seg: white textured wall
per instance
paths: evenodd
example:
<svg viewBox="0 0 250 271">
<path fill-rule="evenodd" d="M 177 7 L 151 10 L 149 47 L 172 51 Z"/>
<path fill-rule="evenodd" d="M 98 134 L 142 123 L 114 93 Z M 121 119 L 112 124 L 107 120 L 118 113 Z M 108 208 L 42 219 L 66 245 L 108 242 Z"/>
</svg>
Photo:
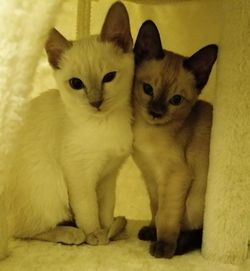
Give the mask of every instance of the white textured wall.
<svg viewBox="0 0 250 271">
<path fill-rule="evenodd" d="M 250 105 L 249 101 L 250 95 L 250 1 L 246 0 L 234 1 L 224 1 L 221 16 L 223 19 L 217 77 L 216 94 L 214 104 L 214 119 L 211 143 L 210 168 L 208 182 L 205 222 L 204 243 L 204 247 L 203 252 L 206 257 L 227 262 L 235 263 L 242 261 L 247 257 L 248 244 L 248 235 L 250 228 L 250 126 Z"/>
</svg>

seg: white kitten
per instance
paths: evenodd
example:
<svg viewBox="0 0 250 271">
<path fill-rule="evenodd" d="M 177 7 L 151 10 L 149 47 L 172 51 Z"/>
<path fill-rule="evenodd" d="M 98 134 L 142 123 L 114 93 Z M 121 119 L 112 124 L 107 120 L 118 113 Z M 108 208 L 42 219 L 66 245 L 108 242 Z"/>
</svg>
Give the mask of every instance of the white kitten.
<svg viewBox="0 0 250 271">
<path fill-rule="evenodd" d="M 86 234 L 88 243 L 93 244 L 107 243 L 111 237 L 124 227 L 125 219 L 120 218 L 114 222 L 113 214 L 115 199 L 115 185 L 118 169 L 131 152 L 132 136 L 130 122 L 131 118 L 130 97 L 134 68 L 129 20 L 126 9 L 122 3 L 116 2 L 110 9 L 105 20 L 100 36 L 92 36 L 83 40 L 71 42 L 66 39 L 53 28 L 46 44 L 46 49 L 50 63 L 55 72 L 55 76 L 58 86 L 58 90 L 50 90 L 30 102 L 29 108 L 21 130 L 18 144 L 15 150 L 15 156 L 12 169 L 6 187 L 8 222 L 10 234 L 16 237 L 37 239 L 70 244 L 78 244 L 84 242 Z M 78 228 L 66 226 L 58 226 L 61 222 L 74 220 Z"/>
</svg>

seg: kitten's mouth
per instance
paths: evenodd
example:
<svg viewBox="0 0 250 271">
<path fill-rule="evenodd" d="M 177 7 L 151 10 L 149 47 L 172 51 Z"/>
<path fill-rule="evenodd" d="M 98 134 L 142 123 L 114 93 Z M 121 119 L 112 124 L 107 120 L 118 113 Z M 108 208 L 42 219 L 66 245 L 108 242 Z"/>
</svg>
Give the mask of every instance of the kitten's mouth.
<svg viewBox="0 0 250 271">
<path fill-rule="evenodd" d="M 163 125 L 167 123 L 169 121 L 168 118 L 163 116 L 159 117 L 155 117 L 150 114 L 147 114 L 144 116 L 147 122 L 152 125 Z"/>
<path fill-rule="evenodd" d="M 150 123 L 150 124 L 157 125 L 161 125 L 166 123 L 167 121 L 167 117 L 166 119 L 165 114 L 157 112 L 151 111 L 149 113 L 148 111 L 147 117 Z"/>
<path fill-rule="evenodd" d="M 154 116 L 149 112 L 145 110 L 141 110 L 140 115 L 141 113 L 141 115 L 147 123 L 148 123 L 152 125 L 165 125 L 168 121 L 169 123 L 169 117 L 165 115 L 167 114 L 161 114 L 163 115 L 159 116 L 154 115 Z"/>
<path fill-rule="evenodd" d="M 149 123 L 153 125 L 163 125 L 167 123 L 168 122 L 167 119 L 163 118 L 155 118 L 151 116 L 148 120 Z"/>
</svg>

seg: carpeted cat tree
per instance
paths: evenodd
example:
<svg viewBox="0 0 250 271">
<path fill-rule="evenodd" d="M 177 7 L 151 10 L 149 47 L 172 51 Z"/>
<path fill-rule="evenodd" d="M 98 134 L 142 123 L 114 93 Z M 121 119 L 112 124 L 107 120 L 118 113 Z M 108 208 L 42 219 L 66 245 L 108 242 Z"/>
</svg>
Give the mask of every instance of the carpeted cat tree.
<svg viewBox="0 0 250 271">
<path fill-rule="evenodd" d="M 9 250 L 10 257 L 0 262 L 0 271 L 19 270 L 156 270 L 184 271 L 202 270 L 250 270 L 250 262 L 248 248 L 250 225 L 250 105 L 250 0 L 217 0 L 206 1 L 189 0 L 139 1 L 124 1 L 129 11 L 134 40 L 142 22 L 147 19 L 153 19 L 160 29 L 164 47 L 188 56 L 207 43 L 219 43 L 219 55 L 216 68 L 208 85 L 204 92 L 204 98 L 214 103 L 214 119 L 212 131 L 210 161 L 204 223 L 204 237 L 202 250 L 168 260 L 162 259 L 155 259 L 148 254 L 148 243 L 137 240 L 136 232 L 143 223 L 139 219 L 148 219 L 148 200 L 138 171 L 130 159 L 121 172 L 118 183 L 116 213 L 125 215 L 131 219 L 128 226 L 129 239 L 112 243 L 107 246 L 93 247 L 85 245 L 72 247 L 42 242 L 13 240 L 9 242 Z M 50 1 L 10 0 L 0 0 L 0 7 L 0 169 L 0 257 L 6 250 L 6 236 L 1 236 L 2 229 L 6 227 L 4 209 L 5 200 L 4 193 L 5 174 L 11 161 L 11 149 L 18 136 L 18 132 L 27 100 L 41 91 L 55 86 L 50 74 L 50 69 L 44 57 L 41 58 L 42 49 L 50 28 L 55 25 L 69 38 L 74 38 L 72 29 L 77 28 L 77 37 L 79 38 L 90 33 L 98 33 L 108 8 L 113 1 L 56 0 Z"/>
</svg>

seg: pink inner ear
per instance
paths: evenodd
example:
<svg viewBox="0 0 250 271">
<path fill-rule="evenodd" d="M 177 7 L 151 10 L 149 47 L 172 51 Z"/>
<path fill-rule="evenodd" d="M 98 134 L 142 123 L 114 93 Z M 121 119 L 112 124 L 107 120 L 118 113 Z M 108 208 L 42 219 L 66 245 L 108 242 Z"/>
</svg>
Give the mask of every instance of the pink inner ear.
<svg viewBox="0 0 250 271">
<path fill-rule="evenodd" d="M 51 66 L 55 69 L 59 69 L 59 65 L 61 57 L 65 50 L 69 49 L 72 45 L 72 42 L 67 40 L 64 36 L 59 33 L 56 29 L 52 29 L 50 33 L 49 37 L 46 43 L 45 48 L 48 56 L 48 60 Z"/>
<path fill-rule="evenodd" d="M 117 46 L 123 49 L 124 52 L 126 52 L 132 49 L 132 45 L 130 37 L 126 37 L 122 35 L 124 34 L 117 33 L 119 34 L 114 35 L 110 41 L 114 43 Z"/>
<path fill-rule="evenodd" d="M 104 22 L 101 33 L 101 40 L 104 41 L 112 42 L 113 43 L 117 46 L 123 49 L 125 52 L 131 49 L 132 49 L 133 43 L 130 31 L 130 27 L 128 14 L 126 9 L 124 5 L 120 2 L 117 2 L 113 4 L 109 10 Z"/>
<path fill-rule="evenodd" d="M 125 52 L 127 52 L 132 49 L 133 45 L 132 37 L 131 36 L 130 31 L 127 32 L 123 31 L 125 32 L 112 31 L 114 32 L 109 31 L 111 32 L 105 32 L 107 33 L 102 32 L 101 36 L 101 40 L 104 41 L 111 42 L 115 45 L 122 49 Z"/>
<path fill-rule="evenodd" d="M 53 51 L 52 49 L 48 55 L 48 60 L 51 66 L 56 69 L 59 69 L 59 64 L 61 56 L 61 54 L 64 52 L 60 49 L 54 49 Z"/>
</svg>

